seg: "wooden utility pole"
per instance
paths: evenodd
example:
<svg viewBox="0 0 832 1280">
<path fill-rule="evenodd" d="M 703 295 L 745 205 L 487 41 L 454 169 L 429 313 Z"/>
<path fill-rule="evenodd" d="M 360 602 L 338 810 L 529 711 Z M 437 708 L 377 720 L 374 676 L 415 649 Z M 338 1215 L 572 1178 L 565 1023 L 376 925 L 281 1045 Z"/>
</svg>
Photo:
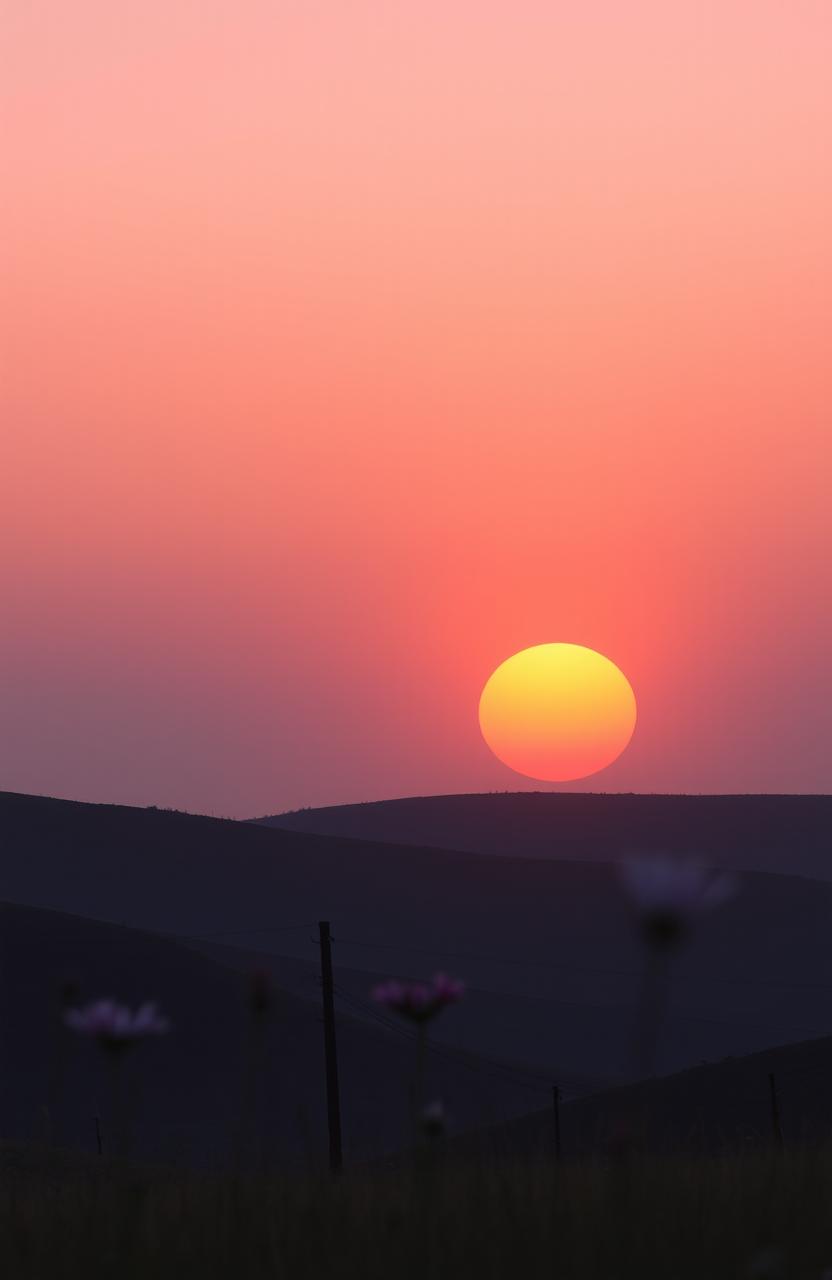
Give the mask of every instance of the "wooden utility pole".
<svg viewBox="0 0 832 1280">
<path fill-rule="evenodd" d="M 553 1105 L 554 1135 L 554 1141 L 555 1157 L 558 1162 L 561 1158 L 561 1138 L 560 1115 L 560 1087 L 555 1083 L 552 1087 Z"/>
<path fill-rule="evenodd" d="M 319 927 L 321 962 L 323 1014 L 329 1141 L 330 1169 L 336 1175 L 342 1169 L 342 1154 L 340 1104 L 338 1077 L 331 941 L 330 922 L 321 920 Z"/>
<path fill-rule="evenodd" d="M 775 1074 L 772 1071 L 769 1076 L 771 1118 L 773 1139 L 776 1145 L 779 1149 L 783 1149 L 784 1143 L 780 1117 L 779 1100 L 776 1084 Z"/>
</svg>

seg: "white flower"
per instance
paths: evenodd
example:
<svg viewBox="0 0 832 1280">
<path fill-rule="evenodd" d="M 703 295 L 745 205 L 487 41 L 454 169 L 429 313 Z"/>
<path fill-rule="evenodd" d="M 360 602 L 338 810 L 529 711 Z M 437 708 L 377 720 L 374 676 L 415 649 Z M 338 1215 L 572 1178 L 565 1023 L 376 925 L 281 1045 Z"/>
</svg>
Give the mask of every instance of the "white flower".
<svg viewBox="0 0 832 1280">
<path fill-rule="evenodd" d="M 164 1034 L 169 1028 L 169 1021 L 159 1014 L 156 1004 L 152 1002 L 143 1003 L 135 1012 L 111 999 L 100 999 L 80 1008 L 69 1009 L 64 1016 L 65 1025 L 78 1032 L 90 1036 L 109 1048 L 118 1048 L 150 1035 Z"/>
<path fill-rule="evenodd" d="M 695 917 L 728 901 L 736 894 L 738 886 L 736 877 L 705 867 L 698 862 L 675 860 L 659 856 L 634 859 L 621 864 L 620 871 L 626 888 L 638 911 L 647 940 L 655 946 L 669 946 L 677 942 Z"/>
</svg>

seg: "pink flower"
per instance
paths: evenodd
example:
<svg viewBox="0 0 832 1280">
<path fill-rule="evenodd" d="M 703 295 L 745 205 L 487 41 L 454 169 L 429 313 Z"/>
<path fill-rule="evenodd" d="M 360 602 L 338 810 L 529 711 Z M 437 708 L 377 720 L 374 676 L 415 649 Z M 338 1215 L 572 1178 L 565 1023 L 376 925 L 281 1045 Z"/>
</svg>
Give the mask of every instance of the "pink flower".
<svg viewBox="0 0 832 1280">
<path fill-rule="evenodd" d="M 64 1016 L 65 1024 L 72 1029 L 95 1039 L 107 1048 L 120 1048 L 145 1037 L 165 1033 L 169 1028 L 169 1021 L 160 1015 L 155 1003 L 147 1002 L 138 1007 L 135 1012 L 111 999 L 100 999 L 83 1007 L 68 1009 Z"/>
<path fill-rule="evenodd" d="M 465 984 L 460 980 L 451 978 L 445 974 L 440 972 L 435 975 L 433 980 L 436 997 L 446 1004 L 454 1003 L 461 999 L 465 992 Z"/>
<path fill-rule="evenodd" d="M 447 1005 L 458 1002 L 464 994 L 465 984 L 442 973 L 437 973 L 430 984 L 417 982 L 405 983 L 395 980 L 390 980 L 374 988 L 372 995 L 374 1000 L 404 1017 L 417 1022 L 428 1022 Z"/>
</svg>

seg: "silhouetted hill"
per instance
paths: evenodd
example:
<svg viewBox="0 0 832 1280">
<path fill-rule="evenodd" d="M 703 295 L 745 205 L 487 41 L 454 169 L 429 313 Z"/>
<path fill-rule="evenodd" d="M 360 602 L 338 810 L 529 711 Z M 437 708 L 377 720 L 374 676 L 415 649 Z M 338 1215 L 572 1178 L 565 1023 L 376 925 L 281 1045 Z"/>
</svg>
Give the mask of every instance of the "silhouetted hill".
<svg viewBox="0 0 832 1280">
<path fill-rule="evenodd" d="M 274 987 L 272 1007 L 265 1020 L 259 1083 L 252 1075 L 252 1022 L 249 1004 L 252 956 L 228 951 L 235 968 L 159 936 L 63 914 L 0 903 L 0 1132 L 4 1139 L 31 1140 L 51 1135 L 62 1144 L 95 1150 L 94 1116 L 99 1113 L 106 1142 L 113 1137 L 109 1066 L 98 1046 L 63 1028 L 61 1017 L 62 986 L 71 983 L 79 1000 L 112 995 L 132 1005 L 154 997 L 173 1024 L 170 1032 L 127 1051 L 127 1085 L 133 1093 L 135 1153 L 145 1159 L 223 1162 L 239 1147 L 243 1123 L 248 1156 L 254 1141 L 270 1159 L 321 1159 L 327 1149 L 320 999 L 302 1000 Z M 411 1141 L 407 1113 L 414 1054 L 411 1042 L 375 1024 L 369 1025 L 340 1014 L 339 1049 L 345 1149 L 349 1158 L 363 1157 Z M 523 1082 L 461 1053 L 430 1056 L 429 1087 L 446 1100 L 457 1124 L 475 1125 L 528 1110 L 533 1103 Z M 248 1090 L 248 1111 L 243 1111 L 243 1084 Z"/>
<path fill-rule="evenodd" d="M 614 867 L 600 863 L 508 858 L 323 836 L 181 814 L 0 794 L 0 884 L 5 897 L 34 906 L 55 908 L 141 928 L 191 935 L 194 948 L 227 945 L 267 954 L 283 987 L 306 1000 L 317 998 L 315 921 L 332 919 L 341 1010 L 373 1021 L 366 992 L 379 975 L 423 976 L 441 967 L 468 979 L 471 994 L 437 1030 L 437 1037 L 489 1058 L 521 1062 L 548 1079 L 568 1080 L 577 1092 L 583 1081 L 624 1079 L 632 1070 L 631 1036 L 642 958 Z M 677 965 L 660 1067 L 666 1070 L 825 1033 L 831 1028 L 832 949 L 829 945 L 832 886 L 798 878 L 748 874 L 740 898 L 706 920 Z"/>
<path fill-rule="evenodd" d="M 398 843 L 410 843 L 506 856 L 611 861 L 642 851 L 663 851 L 697 855 L 713 865 L 832 879 L 832 796 L 761 795 L 713 796 L 525 792 L 418 797 L 302 810 L 253 820 L 288 830 Z"/>
<path fill-rule="evenodd" d="M 564 1157 L 621 1157 L 641 1150 L 679 1154 L 753 1149 L 778 1144 L 778 1131 L 787 1145 L 820 1145 L 832 1139 L 832 1095 L 828 1086 L 832 1068 L 832 1036 L 700 1066 L 658 1079 L 642 1081 L 568 1102 L 560 1110 L 561 1147 Z M 552 1106 L 453 1140 L 449 1149 L 459 1154 L 494 1154 L 508 1159 L 552 1154 L 554 1147 L 554 1113 Z M 775 1126 L 770 1076 L 774 1076 L 777 1121 Z"/>
</svg>

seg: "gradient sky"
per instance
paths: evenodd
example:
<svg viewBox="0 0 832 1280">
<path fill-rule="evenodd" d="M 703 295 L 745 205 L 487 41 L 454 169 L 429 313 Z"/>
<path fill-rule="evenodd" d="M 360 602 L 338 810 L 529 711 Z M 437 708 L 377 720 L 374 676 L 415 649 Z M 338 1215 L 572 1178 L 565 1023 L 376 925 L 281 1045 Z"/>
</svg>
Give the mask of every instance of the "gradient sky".
<svg viewBox="0 0 832 1280">
<path fill-rule="evenodd" d="M 624 670 L 638 695 L 639 723 L 628 751 L 605 772 L 566 789 L 685 791 L 828 791 L 832 755 L 830 557 L 832 250 L 832 9 L 826 0 L 513 0 L 141 0 L 5 0 L 3 176 L 2 467 L 0 471 L 0 787 L 86 799 L 167 805 L 241 816 L 306 805 L 419 793 L 545 787 L 515 775 L 492 757 L 477 728 L 477 703 L 484 680 L 514 650 L 562 640 L 598 648 Z"/>
</svg>

